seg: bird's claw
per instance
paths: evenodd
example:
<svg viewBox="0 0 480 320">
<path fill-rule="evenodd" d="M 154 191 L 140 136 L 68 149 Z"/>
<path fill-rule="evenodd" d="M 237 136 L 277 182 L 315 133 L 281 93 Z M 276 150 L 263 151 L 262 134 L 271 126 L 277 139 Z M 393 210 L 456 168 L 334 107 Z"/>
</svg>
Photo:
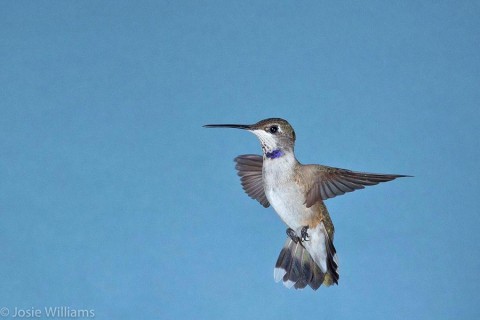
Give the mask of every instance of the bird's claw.
<svg viewBox="0 0 480 320">
<path fill-rule="evenodd" d="M 289 228 L 286 231 L 286 233 L 291 239 L 294 243 L 309 241 L 310 239 L 310 238 L 307 231 L 308 231 L 309 226 L 304 226 L 301 230 L 301 237 L 298 237 L 296 233 L 293 229 Z"/>
<path fill-rule="evenodd" d="M 311 240 L 310 239 L 310 238 L 307 231 L 308 231 L 309 227 L 310 226 L 304 226 L 301 230 L 301 240 L 302 242 L 307 241 Z"/>
<path fill-rule="evenodd" d="M 296 234 L 296 233 L 293 229 L 289 228 L 286 231 L 286 233 L 291 239 L 294 243 L 299 243 L 297 242 L 301 240 L 300 239 Z"/>
</svg>

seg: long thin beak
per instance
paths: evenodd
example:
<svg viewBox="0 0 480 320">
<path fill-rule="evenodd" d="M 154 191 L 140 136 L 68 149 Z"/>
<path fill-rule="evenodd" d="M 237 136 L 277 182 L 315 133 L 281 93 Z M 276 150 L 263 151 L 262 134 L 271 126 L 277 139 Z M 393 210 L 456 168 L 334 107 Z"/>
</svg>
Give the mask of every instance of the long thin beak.
<svg viewBox="0 0 480 320">
<path fill-rule="evenodd" d="M 209 128 L 231 128 L 242 129 L 247 130 L 251 128 L 251 125 L 232 124 L 208 124 L 210 125 L 205 125 L 202 127 Z"/>
</svg>

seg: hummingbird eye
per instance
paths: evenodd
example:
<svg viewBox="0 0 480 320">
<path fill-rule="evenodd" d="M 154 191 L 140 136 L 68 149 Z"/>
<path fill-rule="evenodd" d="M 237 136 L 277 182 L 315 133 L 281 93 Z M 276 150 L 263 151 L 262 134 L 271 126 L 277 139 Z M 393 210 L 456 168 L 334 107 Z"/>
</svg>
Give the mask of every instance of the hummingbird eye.
<svg viewBox="0 0 480 320">
<path fill-rule="evenodd" d="M 268 128 L 270 129 L 268 129 L 270 133 L 274 134 L 278 132 L 278 126 L 274 125 L 270 127 Z"/>
</svg>

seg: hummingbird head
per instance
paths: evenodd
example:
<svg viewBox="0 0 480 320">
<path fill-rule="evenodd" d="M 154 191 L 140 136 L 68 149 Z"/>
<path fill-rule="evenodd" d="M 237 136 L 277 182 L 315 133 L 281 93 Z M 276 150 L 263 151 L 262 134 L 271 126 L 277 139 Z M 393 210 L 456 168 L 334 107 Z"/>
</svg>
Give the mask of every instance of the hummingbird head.
<svg viewBox="0 0 480 320">
<path fill-rule="evenodd" d="M 279 118 L 268 118 L 251 125 L 227 124 L 221 124 L 205 125 L 206 128 L 232 128 L 243 129 L 251 132 L 257 136 L 261 143 L 264 154 L 269 158 L 278 158 L 286 152 L 293 152 L 294 145 L 296 137 L 295 138 L 295 133 L 292 127 L 286 120 Z"/>
</svg>

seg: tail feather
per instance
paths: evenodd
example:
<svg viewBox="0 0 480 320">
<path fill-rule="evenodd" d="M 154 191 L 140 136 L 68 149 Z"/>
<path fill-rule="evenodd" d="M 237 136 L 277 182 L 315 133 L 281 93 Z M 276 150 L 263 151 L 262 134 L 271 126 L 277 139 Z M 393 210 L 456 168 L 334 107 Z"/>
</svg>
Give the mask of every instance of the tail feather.
<svg viewBox="0 0 480 320">
<path fill-rule="evenodd" d="M 298 281 L 304 279 L 302 278 L 303 276 L 301 266 L 301 262 L 303 254 L 303 248 L 300 244 L 300 242 L 297 242 L 294 246 L 293 257 L 290 270 L 286 270 L 288 271 L 284 277 L 285 280 L 285 276 L 289 275 L 288 280 L 294 283 L 297 283 Z"/>
<path fill-rule="evenodd" d="M 300 262 L 299 271 L 302 275 L 300 276 L 298 281 L 294 284 L 295 289 L 302 289 L 306 287 L 309 283 L 309 280 L 312 278 L 313 274 L 312 268 L 310 263 L 311 259 L 307 251 L 302 247 L 302 254 L 300 258 Z"/>
<path fill-rule="evenodd" d="M 328 270 L 331 270 L 330 275 L 333 283 L 338 284 L 339 276 L 338 272 L 337 271 L 338 267 L 338 263 L 336 254 L 336 250 L 334 246 L 332 240 L 328 239 L 326 247 L 327 247 L 327 262 Z"/>
<path fill-rule="evenodd" d="M 327 270 L 323 271 L 321 267 L 316 263 L 304 245 L 304 243 L 298 242 L 294 242 L 291 238 L 287 238 L 277 260 L 274 271 L 274 278 L 276 282 L 283 281 L 284 285 L 289 288 L 302 289 L 309 285 L 313 290 L 317 290 L 322 284 L 328 286 L 334 283 L 338 284 L 339 275 L 337 271 L 338 265 L 336 258 L 336 251 L 331 240 L 327 237 L 325 243 L 327 255 L 326 260 Z"/>
<path fill-rule="evenodd" d="M 325 275 L 321 270 L 313 261 L 313 259 L 311 260 L 314 267 L 311 280 L 309 284 L 310 286 L 313 290 L 317 290 L 325 280 Z"/>
<path fill-rule="evenodd" d="M 276 282 L 278 282 L 282 280 L 284 276 L 287 272 L 287 270 L 290 270 L 293 257 L 290 250 L 291 243 L 293 243 L 292 239 L 287 239 L 287 240 L 278 257 L 274 271 L 274 278 Z"/>
</svg>

